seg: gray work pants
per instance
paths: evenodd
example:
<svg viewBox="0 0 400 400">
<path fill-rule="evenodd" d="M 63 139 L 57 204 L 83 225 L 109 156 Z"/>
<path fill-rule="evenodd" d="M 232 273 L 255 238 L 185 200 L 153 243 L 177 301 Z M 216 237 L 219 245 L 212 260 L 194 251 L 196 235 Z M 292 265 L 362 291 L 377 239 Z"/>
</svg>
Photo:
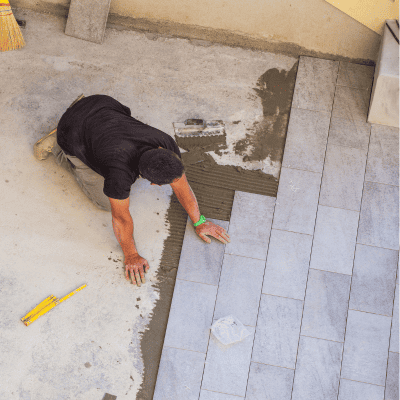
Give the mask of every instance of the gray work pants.
<svg viewBox="0 0 400 400">
<path fill-rule="evenodd" d="M 65 154 L 58 144 L 56 143 L 52 149 L 52 152 L 55 157 L 56 163 L 71 173 L 75 178 L 81 188 L 88 198 L 99 208 L 105 211 L 111 211 L 111 206 L 108 197 L 103 192 L 104 182 L 104 178 L 90 168 L 79 159 L 76 157 Z"/>
</svg>

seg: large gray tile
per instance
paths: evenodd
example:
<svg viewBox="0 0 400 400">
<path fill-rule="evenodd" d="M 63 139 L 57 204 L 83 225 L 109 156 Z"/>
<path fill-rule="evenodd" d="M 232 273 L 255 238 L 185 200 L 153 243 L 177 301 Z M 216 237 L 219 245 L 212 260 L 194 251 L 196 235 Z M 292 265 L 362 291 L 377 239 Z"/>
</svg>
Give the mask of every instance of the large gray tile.
<svg viewBox="0 0 400 400">
<path fill-rule="evenodd" d="M 185 281 L 177 279 L 175 285 L 173 297 L 165 336 L 164 345 L 177 348 L 195 351 L 206 353 L 209 334 L 209 330 L 211 326 L 217 292 L 217 287 L 199 283 Z"/>
<path fill-rule="evenodd" d="M 339 118 L 353 123 L 357 125 L 368 126 L 367 117 L 370 100 L 370 96 L 371 90 L 359 89 L 341 86 L 337 86 L 332 110 L 332 118 Z"/>
<path fill-rule="evenodd" d="M 268 294 L 296 299 L 304 300 L 311 250 L 313 236 L 291 232 L 272 229 L 264 278 L 263 293 Z"/>
<path fill-rule="evenodd" d="M 388 353 L 391 318 L 385 316 L 351 310 L 349 310 L 348 315 L 343 357 L 341 377 L 345 379 L 354 380 L 367 383 L 384 386 L 385 385 L 386 369 Z"/>
<path fill-rule="evenodd" d="M 160 362 L 155 390 L 153 400 L 198 400 L 202 378 L 205 359 L 205 354 L 178 349 L 170 348 L 164 346 Z"/>
<path fill-rule="evenodd" d="M 300 341 L 293 387 L 292 400 L 336 400 L 338 391 L 342 350 L 343 343 L 341 343 L 300 336 Z"/>
<path fill-rule="evenodd" d="M 290 116 L 283 158 L 282 166 L 292 168 L 306 170 L 316 172 L 322 172 L 323 168 L 330 120 L 330 113 L 326 113 L 292 108 Z"/>
<path fill-rule="evenodd" d="M 398 251 L 368 246 L 357 244 L 356 249 L 350 297 L 349 308 L 351 309 L 385 315 L 392 316 L 397 264 L 398 258 Z"/>
<path fill-rule="evenodd" d="M 245 325 L 255 326 L 256 324 L 260 297 L 265 266 L 265 261 L 232 255 L 226 254 L 224 258 L 214 315 L 214 319 L 218 319 L 231 314 L 235 316 Z"/>
<path fill-rule="evenodd" d="M 365 182 L 364 187 L 359 226 L 357 242 L 363 244 L 391 249 L 399 250 L 399 188 L 394 186 L 385 185 L 371 182 Z"/>
<path fill-rule="evenodd" d="M 295 369 L 295 365 L 303 305 L 303 301 L 274 296 L 262 295 L 261 299 L 253 352 L 252 361 L 282 367 Z"/>
<path fill-rule="evenodd" d="M 298 108 L 318 111 L 331 112 L 337 77 L 339 62 L 310 57 L 301 56 L 299 62 L 292 104 L 292 108 Z"/>
<path fill-rule="evenodd" d="M 365 180 L 399 186 L 399 129 L 393 127 L 373 124 L 371 128 L 371 134 Z"/>
<path fill-rule="evenodd" d="M 342 61 L 340 61 L 337 85 L 351 87 L 361 89 L 371 89 L 374 75 L 375 68 L 372 66 L 363 65 Z"/>
<path fill-rule="evenodd" d="M 252 362 L 251 364 L 246 396 L 246 400 L 291 400 L 291 395 L 293 382 L 294 370 L 290 369 L 277 367 L 269 365 L 261 364 Z"/>
<path fill-rule="evenodd" d="M 309 336 L 334 341 L 343 342 L 346 324 L 351 277 L 348 275 L 334 273 L 310 269 L 307 286 L 303 315 L 301 330 L 301 335 Z"/>
<path fill-rule="evenodd" d="M 329 132 L 328 140 L 328 144 L 344 146 L 368 150 L 371 126 L 369 125 L 363 125 L 355 124 L 354 121 L 340 118 L 331 118 L 331 122 Z"/>
<path fill-rule="evenodd" d="M 387 371 L 387 375 L 385 391 L 385 400 L 399 400 L 399 354 L 397 353 L 389 352 L 388 364 Z"/>
<path fill-rule="evenodd" d="M 399 286 L 397 283 L 396 287 L 394 304 L 391 331 L 390 342 L 390 346 L 389 350 L 392 352 L 396 352 L 399 353 Z"/>
<path fill-rule="evenodd" d="M 340 382 L 339 393 L 338 400 L 384 400 L 384 392 L 385 388 L 381 386 L 373 385 L 365 383 L 343 379 L 341 379 Z"/>
<path fill-rule="evenodd" d="M 245 395 L 249 370 L 252 349 L 254 337 L 254 327 L 245 327 L 252 334 L 243 340 L 228 346 L 221 344 L 211 333 L 209 344 L 203 378 L 202 385 L 202 389 L 224 393 L 244 397 Z"/>
<path fill-rule="evenodd" d="M 188 217 L 182 249 L 180 257 L 179 266 L 176 278 L 197 282 L 210 284 L 218 286 L 221 268 L 225 247 L 221 242 L 214 240 L 209 244 L 207 243 L 198 236 L 189 217 Z M 223 221 L 212 219 L 207 219 L 227 230 L 229 225 L 228 221 Z"/>
<path fill-rule="evenodd" d="M 314 231 L 315 218 L 317 209 L 321 178 L 321 174 L 317 173 L 286 168 L 282 166 L 276 202 L 273 224 L 273 228 L 312 235 Z"/>
<path fill-rule="evenodd" d="M 244 397 L 234 396 L 232 395 L 215 392 L 205 390 L 201 390 L 200 396 L 200 400 L 237 400 L 244 399 Z"/>
<path fill-rule="evenodd" d="M 251 193 L 236 191 L 229 226 L 229 232 L 231 242 L 226 245 L 225 250 L 226 253 L 266 260 L 269 239 L 276 198 Z"/>
<path fill-rule="evenodd" d="M 360 211 L 366 161 L 367 155 L 365 150 L 347 147 L 337 146 L 329 144 L 327 147 L 327 151 L 320 193 L 319 204 L 334 207 L 341 208 L 349 210 Z"/>
<path fill-rule="evenodd" d="M 310 268 L 351 275 L 352 271 L 358 224 L 359 216 L 359 212 L 323 206 L 319 205 L 315 231 L 310 264 Z"/>
</svg>

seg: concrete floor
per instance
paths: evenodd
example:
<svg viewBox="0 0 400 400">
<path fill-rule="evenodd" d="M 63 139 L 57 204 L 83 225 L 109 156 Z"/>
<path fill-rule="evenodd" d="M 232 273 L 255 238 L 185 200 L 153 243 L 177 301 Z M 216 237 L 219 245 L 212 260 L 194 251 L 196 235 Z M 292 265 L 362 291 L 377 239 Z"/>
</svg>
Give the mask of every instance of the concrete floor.
<svg viewBox="0 0 400 400">
<path fill-rule="evenodd" d="M 297 58 L 216 45 L 200 46 L 181 39 L 170 39 L 128 31 L 107 30 L 104 43 L 100 45 L 65 36 L 65 19 L 20 10 L 14 16 L 28 21 L 23 33 L 27 45 L 23 49 L 1 54 L 3 78 L 0 100 L 1 176 L 0 184 L 2 216 L 0 222 L 0 314 L 0 398 L 6 400 L 99 400 L 108 392 L 120 399 L 135 399 L 143 379 L 143 366 L 139 334 L 145 330 L 158 297 L 154 286 L 165 239 L 168 235 L 168 224 L 165 219 L 172 191 L 170 187 L 151 187 L 146 180 L 138 180 L 131 189 L 131 211 L 135 225 L 135 240 L 140 254 L 149 261 L 151 268 L 145 285 L 139 289 L 126 282 L 123 273 L 123 253 L 113 233 L 110 214 L 99 210 L 86 198 L 73 178 L 56 165 L 53 158 L 40 162 L 33 157 L 32 146 L 44 134 L 53 129 L 69 104 L 80 94 L 108 94 L 131 108 L 133 116 L 173 136 L 172 122 L 193 118 L 222 119 L 226 122 L 228 150 L 221 156 L 214 156 L 219 164 L 231 163 L 250 169 L 261 169 L 275 176 L 279 176 L 280 162 L 269 158 L 243 162 L 243 155 L 252 153 L 251 142 L 238 154 L 233 151 L 236 143 L 244 138 L 256 121 L 264 121 L 262 100 L 253 90 L 260 77 L 268 70 L 290 71 L 297 62 Z M 19 319 L 50 294 L 61 297 L 84 283 L 89 286 L 26 328 Z"/>
</svg>

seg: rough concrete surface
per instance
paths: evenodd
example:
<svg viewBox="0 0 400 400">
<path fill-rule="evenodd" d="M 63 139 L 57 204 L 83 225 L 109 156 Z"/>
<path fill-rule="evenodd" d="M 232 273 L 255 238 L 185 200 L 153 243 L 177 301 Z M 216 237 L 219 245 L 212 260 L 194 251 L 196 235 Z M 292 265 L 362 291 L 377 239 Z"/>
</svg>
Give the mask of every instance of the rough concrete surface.
<svg viewBox="0 0 400 400">
<path fill-rule="evenodd" d="M 145 285 L 138 289 L 126 281 L 123 274 L 123 253 L 113 233 L 110 214 L 100 210 L 90 203 L 72 177 L 57 165 L 52 157 L 39 163 L 33 156 L 32 145 L 44 134 L 52 130 L 67 107 L 80 94 L 108 94 L 131 108 L 133 116 L 173 136 L 173 123 L 190 118 L 221 119 L 226 122 L 228 150 L 221 156 L 212 155 L 218 164 L 231 162 L 247 169 L 263 169 L 265 173 L 278 174 L 281 166 L 263 151 L 262 158 L 254 159 L 253 143 L 240 144 L 241 155 L 234 152 L 236 143 L 247 138 L 255 122 L 265 119 L 264 104 L 253 88 L 259 88 L 260 78 L 273 69 L 278 74 L 289 73 L 298 61 L 293 57 L 213 45 L 206 48 L 193 45 L 188 40 L 163 38 L 149 41 L 143 33 L 107 29 L 103 46 L 64 35 L 65 19 L 18 9 L 16 17 L 28 21 L 22 32 L 27 43 L 24 49 L 0 54 L 3 76 L 0 92 L 0 168 L 1 216 L 0 227 L 0 398 L 6 400 L 98 400 L 107 393 L 119 399 L 136 399 L 146 373 L 140 341 L 150 322 L 159 294 L 157 273 L 169 227 L 166 217 L 172 191 L 170 187 L 150 186 L 149 182 L 140 179 L 131 187 L 131 210 L 135 226 L 135 241 L 140 254 L 148 260 L 151 268 Z M 26 327 L 19 319 L 50 294 L 61 297 L 84 283 L 89 286 Z M 156 362 L 148 368 L 159 368 Z"/>
</svg>

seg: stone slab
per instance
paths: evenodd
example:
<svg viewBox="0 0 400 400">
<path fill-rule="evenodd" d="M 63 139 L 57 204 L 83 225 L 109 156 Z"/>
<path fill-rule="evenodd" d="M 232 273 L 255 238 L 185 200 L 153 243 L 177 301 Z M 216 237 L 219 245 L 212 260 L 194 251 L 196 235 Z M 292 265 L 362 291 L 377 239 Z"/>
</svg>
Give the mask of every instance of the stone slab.
<svg viewBox="0 0 400 400">
<path fill-rule="evenodd" d="M 264 278 L 262 293 L 267 294 L 295 299 L 304 300 L 312 244 L 313 236 L 291 232 L 272 229 Z"/>
<path fill-rule="evenodd" d="M 223 257 L 224 255 L 225 245 L 215 239 L 212 238 L 210 244 L 207 243 L 198 236 L 189 217 L 188 217 L 182 249 L 179 261 L 179 265 L 177 274 L 177 278 L 190 281 L 214 285 L 218 286 Z M 228 231 L 229 222 L 218 220 L 208 218 L 207 220 L 216 224 Z"/>
<path fill-rule="evenodd" d="M 234 396 L 232 395 L 215 392 L 210 391 L 206 390 L 201 390 L 200 396 L 199 400 L 237 400 L 244 399 L 244 397 L 238 396 Z"/>
<path fill-rule="evenodd" d="M 394 250 L 390 250 L 381 248 L 357 244 L 356 248 L 350 297 L 349 308 L 351 309 L 389 316 L 391 317 L 393 312 L 393 305 L 398 257 L 398 252 Z"/>
<path fill-rule="evenodd" d="M 370 133 L 371 128 L 370 124 L 360 125 L 361 124 L 356 124 L 350 119 L 336 118 L 332 117 L 329 131 L 328 140 L 328 144 L 340 146 L 345 146 L 355 148 L 368 150 Z"/>
<path fill-rule="evenodd" d="M 384 316 L 357 311 L 349 310 L 348 315 L 342 365 L 341 378 L 383 386 L 385 385 L 387 361 L 389 345 L 389 339 L 391 323 L 391 318 Z"/>
<path fill-rule="evenodd" d="M 365 383 L 343 379 L 341 379 L 340 382 L 339 393 L 338 400 L 383 400 L 385 388 L 382 386 L 373 385 Z"/>
<path fill-rule="evenodd" d="M 156 385 L 154 393 L 153 400 L 198 400 L 205 360 L 205 354 L 179 349 L 171 348 L 164 346 L 161 357 Z"/>
<path fill-rule="evenodd" d="M 399 399 L 399 353 L 389 352 L 386 383 L 385 392 L 385 400 L 395 400 Z"/>
<path fill-rule="evenodd" d="M 67 22 L 65 30 L 65 34 L 71 36 L 96 43 L 101 44 L 103 41 L 111 0 L 71 0 Z"/>
<path fill-rule="evenodd" d="M 400 285 L 396 284 L 395 297 L 394 302 L 393 313 L 391 330 L 390 341 L 390 345 L 389 349 L 391 352 L 395 352 L 399 353 L 399 286 Z"/>
<path fill-rule="evenodd" d="M 374 67 L 372 66 L 362 65 L 343 61 L 339 61 L 339 68 L 338 77 L 336 85 L 341 86 L 345 86 L 360 89 L 365 89 L 367 90 L 372 88 L 373 79 L 374 75 Z"/>
<path fill-rule="evenodd" d="M 265 260 L 268 250 L 269 238 L 276 199 L 272 197 L 251 193 L 235 191 L 235 194 L 228 233 L 232 241 L 225 246 L 225 253 Z"/>
</svg>

